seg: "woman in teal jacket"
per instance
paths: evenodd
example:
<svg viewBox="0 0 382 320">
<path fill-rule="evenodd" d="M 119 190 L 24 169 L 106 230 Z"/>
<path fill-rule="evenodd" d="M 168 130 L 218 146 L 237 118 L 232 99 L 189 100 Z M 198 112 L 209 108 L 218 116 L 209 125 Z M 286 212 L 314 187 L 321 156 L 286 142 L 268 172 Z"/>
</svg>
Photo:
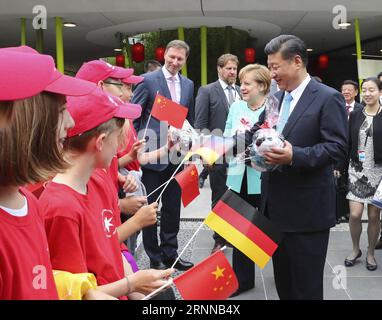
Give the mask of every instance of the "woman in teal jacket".
<svg viewBox="0 0 382 320">
<path fill-rule="evenodd" d="M 225 127 L 224 136 L 230 137 L 239 131 L 249 130 L 258 120 L 259 116 L 264 110 L 266 98 L 269 93 L 271 82 L 270 72 L 265 66 L 257 64 L 250 64 L 241 69 L 239 76 L 241 85 L 240 88 L 243 100 L 235 102 L 231 105 Z M 236 193 L 243 199 L 256 207 L 260 207 L 260 172 L 257 171 L 243 163 L 237 163 L 233 161 L 229 163 L 226 183 L 229 188 Z M 254 287 L 255 283 L 255 270 L 253 261 L 236 248 L 233 248 L 233 268 L 237 276 L 239 283 L 239 289 L 231 296 L 235 296 Z"/>
</svg>

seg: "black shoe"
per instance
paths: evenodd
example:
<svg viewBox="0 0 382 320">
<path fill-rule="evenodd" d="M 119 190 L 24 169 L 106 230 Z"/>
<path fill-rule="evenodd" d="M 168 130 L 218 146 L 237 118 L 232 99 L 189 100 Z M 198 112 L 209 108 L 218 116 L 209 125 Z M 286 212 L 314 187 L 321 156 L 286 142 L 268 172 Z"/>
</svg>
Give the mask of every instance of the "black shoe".
<svg viewBox="0 0 382 320">
<path fill-rule="evenodd" d="M 360 249 L 357 255 L 354 259 L 348 259 L 346 258 L 344 262 L 344 263 L 346 267 L 350 267 L 354 266 L 355 263 L 357 259 L 361 257 L 362 253 Z"/>
<path fill-rule="evenodd" d="M 349 220 L 344 216 L 340 217 L 337 221 L 337 224 L 343 223 L 347 223 Z"/>
<path fill-rule="evenodd" d="M 242 293 L 245 292 L 254 288 L 254 284 L 253 286 L 243 288 L 239 288 L 233 293 L 232 293 L 230 297 L 234 297 L 237 296 Z"/>
<path fill-rule="evenodd" d="M 206 180 L 202 177 L 199 177 L 199 188 L 203 188 L 205 181 Z"/>
<path fill-rule="evenodd" d="M 184 271 L 189 269 L 194 266 L 194 264 L 188 261 L 182 260 L 184 259 L 179 258 L 174 267 L 175 268 L 179 270 Z M 174 259 L 168 259 L 164 260 L 164 263 L 167 268 L 171 268 L 174 263 L 176 259 L 177 258 L 172 258 Z"/>
<path fill-rule="evenodd" d="M 380 238 L 377 242 L 375 246 L 375 249 L 378 250 L 382 249 L 382 238 Z"/>
<path fill-rule="evenodd" d="M 367 256 L 366 259 L 366 266 L 367 270 L 371 271 L 375 271 L 377 268 L 377 264 L 375 258 L 373 258 L 373 259 L 375 263 L 376 264 L 370 264 L 368 261 Z"/>
<path fill-rule="evenodd" d="M 156 261 L 150 260 L 150 268 L 159 270 L 163 270 L 167 269 L 166 265 L 163 262 L 159 261 L 160 262 Z"/>
</svg>

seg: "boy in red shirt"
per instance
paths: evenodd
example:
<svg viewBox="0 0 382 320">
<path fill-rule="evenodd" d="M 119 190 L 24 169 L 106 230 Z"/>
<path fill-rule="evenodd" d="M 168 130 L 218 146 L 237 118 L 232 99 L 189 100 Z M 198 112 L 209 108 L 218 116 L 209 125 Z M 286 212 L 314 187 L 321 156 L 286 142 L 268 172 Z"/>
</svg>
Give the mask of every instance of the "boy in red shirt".
<svg viewBox="0 0 382 320">
<path fill-rule="evenodd" d="M 76 74 L 76 78 L 78 78 L 93 82 L 103 90 L 108 93 L 119 98 L 124 98 L 124 84 L 121 79 L 131 79 L 139 82 L 143 80 L 143 77 L 133 76 L 133 68 L 128 69 L 110 65 L 104 61 L 100 60 L 93 60 L 83 64 Z M 126 142 L 126 136 L 130 137 L 134 134 L 133 130 L 133 126 L 129 127 L 129 121 L 126 121 L 125 126 L 126 134 L 121 139 L 126 146 L 123 155 L 119 152 L 116 158 L 113 159 L 109 172 L 116 185 L 118 193 L 119 185 L 123 185 L 124 192 L 134 192 L 137 188 L 137 183 L 133 175 L 130 175 L 128 171 L 123 171 L 123 175 L 118 173 L 118 168 L 124 168 L 129 163 L 139 170 L 139 163 L 133 161 L 137 159 L 137 153 L 142 144 L 142 141 L 134 141 Z M 134 196 L 120 200 L 120 208 L 123 213 L 134 214 L 147 202 L 145 197 Z M 132 144 L 133 151 L 129 152 Z M 123 102 L 129 102 L 129 100 L 124 99 Z"/>
<path fill-rule="evenodd" d="M 174 269 L 160 270 L 142 270 L 125 277 L 123 262 L 118 239 L 116 215 L 119 211 L 117 199 L 113 195 L 113 185 L 104 168 L 108 168 L 113 157 L 116 153 L 125 118 L 132 119 L 139 116 L 140 112 L 131 107 L 124 105 L 116 98 L 97 88 L 93 93 L 83 97 L 75 98 L 68 98 L 68 109 L 75 121 L 75 127 L 69 131 L 68 138 L 65 142 L 65 154 L 71 166 L 62 173 L 55 176 L 40 197 L 40 201 L 45 214 L 45 223 L 51 255 L 52 264 L 54 268 L 71 272 L 90 272 L 96 276 L 98 285 L 97 289 L 115 297 L 123 297 L 132 292 L 148 293 L 166 283 L 165 278 L 169 277 Z M 141 209 L 147 211 L 147 214 L 155 214 L 158 205 L 154 203 Z"/>
</svg>

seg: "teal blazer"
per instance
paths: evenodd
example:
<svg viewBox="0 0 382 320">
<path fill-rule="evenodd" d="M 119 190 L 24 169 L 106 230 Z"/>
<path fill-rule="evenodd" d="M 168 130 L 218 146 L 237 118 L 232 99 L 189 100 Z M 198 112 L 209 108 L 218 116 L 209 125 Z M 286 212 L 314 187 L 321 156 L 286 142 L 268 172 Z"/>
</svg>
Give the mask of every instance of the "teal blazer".
<svg viewBox="0 0 382 320">
<path fill-rule="evenodd" d="M 230 108 L 226 123 L 224 134 L 225 137 L 232 137 L 236 132 L 238 130 L 242 131 L 251 129 L 254 124 L 257 123 L 260 115 L 263 112 L 264 106 L 254 111 L 247 106 L 247 102 L 241 100 L 233 103 Z M 261 194 L 261 184 L 260 179 L 261 173 L 243 163 L 238 164 L 234 161 L 229 161 L 228 168 L 226 185 L 237 193 L 240 193 L 242 183 L 245 171 L 247 175 L 247 186 L 248 194 Z"/>
</svg>

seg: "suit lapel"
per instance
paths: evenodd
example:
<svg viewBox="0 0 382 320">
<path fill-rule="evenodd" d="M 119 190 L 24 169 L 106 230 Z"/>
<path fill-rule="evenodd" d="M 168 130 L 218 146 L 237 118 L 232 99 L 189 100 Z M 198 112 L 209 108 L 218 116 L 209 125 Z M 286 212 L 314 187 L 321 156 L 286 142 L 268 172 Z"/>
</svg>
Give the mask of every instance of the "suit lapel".
<svg viewBox="0 0 382 320">
<path fill-rule="evenodd" d="M 229 104 L 226 97 L 225 93 L 218 79 L 215 83 L 215 89 L 217 97 L 219 97 L 221 105 L 224 106 L 225 111 L 226 109 L 227 115 L 229 112 Z"/>
<path fill-rule="evenodd" d="M 180 104 L 184 106 L 188 105 L 187 104 L 187 100 L 186 100 L 188 96 L 186 84 L 185 86 L 185 82 L 186 83 L 184 78 L 179 72 L 180 85 L 181 91 Z"/>
<path fill-rule="evenodd" d="M 240 91 L 240 87 L 237 85 L 235 85 L 235 87 L 236 91 L 240 98 L 240 100 L 242 100 L 242 96 Z"/>
<path fill-rule="evenodd" d="M 159 94 L 169 99 L 171 99 L 171 95 L 167 84 L 167 80 L 165 78 L 162 70 L 159 70 L 158 73 L 157 80 L 158 78 L 159 88 Z M 156 92 L 153 94 L 156 95 Z"/>
<path fill-rule="evenodd" d="M 312 102 L 315 98 L 316 96 L 317 88 L 314 82 L 314 80 L 311 80 L 308 84 L 300 98 L 297 104 L 290 115 L 286 124 L 282 132 L 282 133 L 286 139 L 288 135 L 298 120 L 302 115 L 310 106 Z"/>
</svg>

